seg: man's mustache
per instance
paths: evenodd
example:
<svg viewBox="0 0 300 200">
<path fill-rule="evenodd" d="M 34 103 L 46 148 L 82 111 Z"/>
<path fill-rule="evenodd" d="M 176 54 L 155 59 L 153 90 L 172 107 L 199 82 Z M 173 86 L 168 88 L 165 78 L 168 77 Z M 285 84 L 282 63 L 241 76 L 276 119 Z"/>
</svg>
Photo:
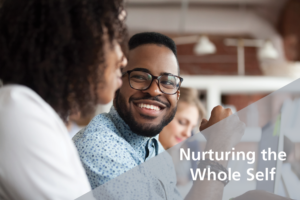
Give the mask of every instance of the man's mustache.
<svg viewBox="0 0 300 200">
<path fill-rule="evenodd" d="M 163 101 L 157 96 L 152 96 L 148 94 L 148 95 L 145 96 L 140 98 L 134 98 L 130 97 L 129 102 L 136 100 L 151 100 L 159 102 L 163 104 L 168 108 L 170 108 L 170 103 L 168 102 Z"/>
</svg>

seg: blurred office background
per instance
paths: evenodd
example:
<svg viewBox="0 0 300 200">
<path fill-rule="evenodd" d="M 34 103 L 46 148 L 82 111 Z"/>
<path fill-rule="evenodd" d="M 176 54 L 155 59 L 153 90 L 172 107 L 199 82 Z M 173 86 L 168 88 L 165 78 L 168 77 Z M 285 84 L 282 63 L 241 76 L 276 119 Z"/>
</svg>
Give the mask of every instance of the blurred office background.
<svg viewBox="0 0 300 200">
<path fill-rule="evenodd" d="M 183 85 L 197 88 L 202 91 L 202 99 L 206 104 L 208 112 L 216 105 L 225 104 L 234 106 L 237 111 L 241 109 L 270 93 L 289 83 L 300 76 L 300 40 L 300 27 L 295 24 L 300 21 L 300 2 L 295 0 L 170 0 L 126 0 L 126 9 L 128 14 L 127 21 L 130 35 L 145 31 L 154 31 L 163 33 L 173 38 L 177 45 L 178 51 L 178 58 L 182 75 L 185 79 Z"/>
<path fill-rule="evenodd" d="M 226 107 L 230 107 L 234 112 L 239 111 L 275 91 L 285 86 L 300 77 L 300 0 L 295 0 L 126 0 L 127 22 L 130 36 L 138 32 L 151 31 L 159 32 L 167 35 L 173 39 L 177 45 L 178 51 L 178 58 L 181 74 L 184 79 L 183 86 L 199 89 L 201 95 L 199 97 L 207 109 L 208 118 L 213 107 L 220 104 Z M 236 147 L 236 151 L 253 151 L 258 152 L 263 127 L 280 113 L 283 103 L 288 99 L 296 101 L 297 96 L 285 95 L 276 95 L 272 97 L 268 104 L 254 104 L 244 112 L 247 123 L 247 129 L 241 143 Z M 227 186 L 223 198 L 228 199 L 256 187 L 256 182 L 245 181 L 232 183 Z M 298 157 L 300 150 L 300 134 L 295 132 L 291 135 Z M 234 169 L 240 171 L 247 169 L 247 164 L 240 162 L 231 162 L 230 166 Z M 287 197 L 281 186 L 281 191 L 276 192 Z M 206 139 L 202 138 L 203 147 Z M 294 184 L 300 186 L 299 181 Z M 101 107 L 98 111 L 102 108 L 106 109 L 109 107 Z M 256 168 L 257 162 L 252 166 Z"/>
</svg>

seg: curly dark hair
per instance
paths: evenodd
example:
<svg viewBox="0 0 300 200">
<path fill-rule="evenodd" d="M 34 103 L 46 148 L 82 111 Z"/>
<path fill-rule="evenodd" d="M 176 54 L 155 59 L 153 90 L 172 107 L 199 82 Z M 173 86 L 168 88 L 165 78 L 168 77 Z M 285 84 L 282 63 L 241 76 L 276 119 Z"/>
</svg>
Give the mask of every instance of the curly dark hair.
<svg viewBox="0 0 300 200">
<path fill-rule="evenodd" d="M 104 43 L 103 36 L 106 30 L 112 48 L 113 41 L 117 39 L 124 51 L 127 47 L 127 31 L 123 21 L 119 20 L 119 15 L 123 9 L 123 0 L 8 0 L 4 1 L 0 10 L 0 77 L 4 84 L 18 84 L 26 86 L 32 89 L 51 105 L 64 121 L 65 121 L 72 110 L 80 111 L 83 116 L 89 114 L 94 108 L 98 101 L 96 93 L 97 87 L 101 82 L 105 67 L 104 51 L 103 49 Z"/>
</svg>

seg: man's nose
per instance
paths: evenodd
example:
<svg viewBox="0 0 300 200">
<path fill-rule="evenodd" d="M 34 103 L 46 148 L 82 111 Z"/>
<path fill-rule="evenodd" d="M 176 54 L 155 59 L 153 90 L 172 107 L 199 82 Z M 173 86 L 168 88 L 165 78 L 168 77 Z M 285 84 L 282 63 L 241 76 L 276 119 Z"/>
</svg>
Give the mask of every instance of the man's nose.
<svg viewBox="0 0 300 200">
<path fill-rule="evenodd" d="M 158 84 L 158 80 L 155 79 L 147 90 L 143 91 L 144 92 L 148 93 L 152 96 L 158 96 L 163 94 L 160 90 Z"/>
</svg>

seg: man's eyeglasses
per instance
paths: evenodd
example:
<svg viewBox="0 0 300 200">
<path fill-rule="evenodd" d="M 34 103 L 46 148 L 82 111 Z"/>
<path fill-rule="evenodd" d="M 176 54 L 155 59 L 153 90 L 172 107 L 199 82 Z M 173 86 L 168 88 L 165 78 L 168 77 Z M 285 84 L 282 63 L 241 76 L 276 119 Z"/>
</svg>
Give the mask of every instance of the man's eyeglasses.
<svg viewBox="0 0 300 200">
<path fill-rule="evenodd" d="M 135 70 L 131 70 L 123 73 L 123 77 L 127 72 L 130 86 L 130 87 L 134 89 L 144 91 L 142 90 L 147 90 L 151 85 L 154 79 L 157 79 L 159 88 L 162 93 L 169 94 L 171 95 L 176 93 L 178 91 L 183 80 L 184 79 L 180 77 L 175 75 L 170 74 L 166 74 L 159 76 L 153 76 L 152 74 L 142 71 Z"/>
</svg>

